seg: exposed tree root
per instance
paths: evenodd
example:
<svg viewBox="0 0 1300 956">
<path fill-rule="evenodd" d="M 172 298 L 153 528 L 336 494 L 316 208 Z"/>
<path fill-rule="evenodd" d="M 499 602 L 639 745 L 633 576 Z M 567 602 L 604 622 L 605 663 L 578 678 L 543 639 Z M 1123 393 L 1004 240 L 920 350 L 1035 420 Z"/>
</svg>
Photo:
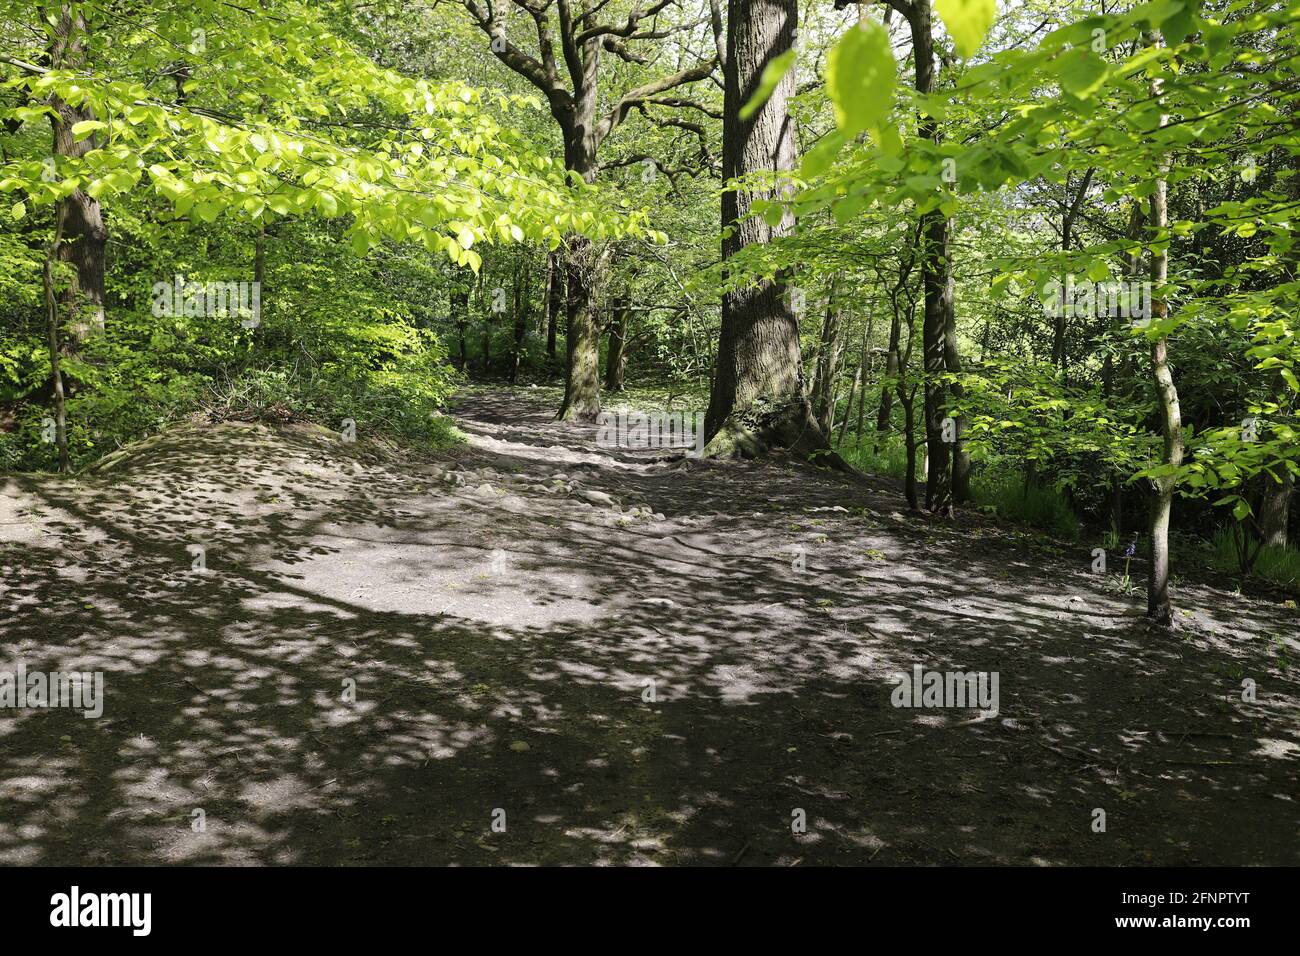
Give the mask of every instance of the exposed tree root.
<svg viewBox="0 0 1300 956">
<path fill-rule="evenodd" d="M 803 397 L 779 406 L 755 407 L 730 415 L 705 445 L 702 456 L 722 458 L 760 458 L 780 450 L 793 457 L 858 478 L 864 477 L 835 451 L 814 416 L 810 402 Z"/>
</svg>

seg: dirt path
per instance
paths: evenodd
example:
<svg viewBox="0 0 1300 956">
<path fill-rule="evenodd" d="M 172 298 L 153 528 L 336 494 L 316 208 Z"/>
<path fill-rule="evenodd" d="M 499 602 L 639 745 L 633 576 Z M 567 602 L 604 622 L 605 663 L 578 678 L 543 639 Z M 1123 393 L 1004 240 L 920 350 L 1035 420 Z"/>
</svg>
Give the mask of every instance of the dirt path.
<svg viewBox="0 0 1300 956">
<path fill-rule="evenodd" d="M 541 405 L 501 392 L 468 396 L 455 408 L 472 446 L 418 465 L 306 428 L 276 433 L 245 424 L 171 432 L 93 480 L 0 479 L 0 668 L 104 670 L 107 702 L 99 720 L 66 710 L 0 711 L 0 863 L 795 863 L 1296 864 L 1300 859 L 1297 612 L 1197 586 L 1178 589 L 1181 631 L 1173 638 L 1145 630 L 1135 598 L 1104 591 L 1088 554 L 965 516 L 956 530 L 903 517 L 901 498 L 883 482 L 864 486 L 789 465 L 685 462 L 595 448 L 593 427 L 553 424 Z M 998 672 L 1001 713 L 894 708 L 891 676 L 914 667 Z M 206 573 L 192 570 L 191 544 L 205 547 Z M 1257 681 L 1257 703 L 1241 701 L 1243 679 Z M 1094 808 L 1106 810 L 1106 832 L 1093 832 Z M 796 809 L 805 812 L 807 832 L 791 832 Z M 504 810 L 506 833 L 491 831 L 495 811 Z"/>
</svg>

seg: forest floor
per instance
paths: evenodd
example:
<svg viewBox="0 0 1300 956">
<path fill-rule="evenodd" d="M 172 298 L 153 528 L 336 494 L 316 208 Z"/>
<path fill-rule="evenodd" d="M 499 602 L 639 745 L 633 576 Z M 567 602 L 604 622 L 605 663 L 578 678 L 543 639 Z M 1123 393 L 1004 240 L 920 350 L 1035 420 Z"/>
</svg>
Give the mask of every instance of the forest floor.
<svg viewBox="0 0 1300 956">
<path fill-rule="evenodd" d="M 98 720 L 67 709 L 0 711 L 0 863 L 583 864 L 1295 864 L 1300 861 L 1299 616 L 1293 606 L 1184 581 L 1175 590 L 1179 629 L 1171 636 L 1143 625 L 1140 602 L 1091 573 L 1091 544 L 1068 545 L 970 513 L 949 525 L 908 516 L 897 488 L 881 478 L 858 483 L 788 462 L 716 462 L 596 448 L 594 426 L 555 423 L 534 393 L 485 390 L 464 394 L 452 410 L 471 443 L 423 460 L 306 425 L 276 428 L 240 423 L 174 428 L 80 479 L 0 477 L 0 669 L 104 671 L 106 704 Z M 894 708 L 891 676 L 913 668 L 998 672 L 1000 712 Z M 207 571 L 192 570 L 191 544 L 205 547 Z M 1242 702 L 1242 680 L 1257 682 L 1257 702 Z"/>
</svg>

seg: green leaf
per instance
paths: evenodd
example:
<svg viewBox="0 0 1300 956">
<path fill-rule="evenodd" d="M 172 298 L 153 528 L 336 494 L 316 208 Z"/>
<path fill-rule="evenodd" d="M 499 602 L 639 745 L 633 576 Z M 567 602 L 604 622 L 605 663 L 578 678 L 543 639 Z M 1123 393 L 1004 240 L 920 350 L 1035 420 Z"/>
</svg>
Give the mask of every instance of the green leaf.
<svg viewBox="0 0 1300 956">
<path fill-rule="evenodd" d="M 22 219 L 26 214 L 26 207 L 24 202 L 20 201 L 12 205 L 11 212 L 12 217 L 16 220 Z"/>
<path fill-rule="evenodd" d="M 935 0 L 934 7 L 953 40 L 959 55 L 964 58 L 972 56 L 984 39 L 994 20 L 996 12 L 995 0 Z"/>
<path fill-rule="evenodd" d="M 1165 19 L 1161 27 L 1163 35 L 1168 45 L 1172 47 L 1181 44 L 1188 35 L 1194 31 L 1195 24 L 1199 17 L 1200 0 L 1185 0 L 1181 8 Z"/>
<path fill-rule="evenodd" d="M 107 124 L 101 121 L 95 120 L 83 120 L 72 125 L 71 130 L 74 141 L 80 141 L 86 138 L 97 130 L 107 128 Z"/>
<path fill-rule="evenodd" d="M 1107 67 L 1103 60 L 1084 47 L 1064 52 L 1055 65 L 1063 89 L 1068 93 L 1081 99 L 1086 99 L 1098 90 L 1104 82 L 1107 75 Z"/>
<path fill-rule="evenodd" d="M 809 179 L 817 177 L 830 168 L 834 161 L 835 157 L 843 146 L 845 141 L 844 135 L 837 130 L 832 130 L 805 154 L 801 171 L 803 176 Z"/>
<path fill-rule="evenodd" d="M 748 120 L 765 104 L 795 62 L 796 52 L 793 48 L 786 51 L 768 62 L 762 72 L 759 84 L 753 96 L 741 109 L 739 114 L 740 120 Z"/>
<path fill-rule="evenodd" d="M 327 217 L 337 216 L 338 208 L 337 198 L 330 191 L 321 191 L 316 198 L 316 206 L 318 211 L 323 215 Z"/>
<path fill-rule="evenodd" d="M 839 39 L 828 55 L 826 71 L 827 89 L 833 104 L 837 124 L 847 136 L 854 136 L 866 129 L 878 127 L 888 115 L 893 106 L 897 80 L 896 67 L 887 32 L 884 27 L 871 21 L 864 21 L 860 26 L 851 28 Z"/>
</svg>

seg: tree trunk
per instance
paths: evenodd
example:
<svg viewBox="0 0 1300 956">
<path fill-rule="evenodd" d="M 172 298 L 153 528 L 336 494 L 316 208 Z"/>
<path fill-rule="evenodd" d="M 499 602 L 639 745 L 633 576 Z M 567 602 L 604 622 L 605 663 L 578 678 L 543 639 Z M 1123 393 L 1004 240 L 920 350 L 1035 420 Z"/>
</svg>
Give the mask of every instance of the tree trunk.
<svg viewBox="0 0 1300 956">
<path fill-rule="evenodd" d="M 838 374 L 841 355 L 841 315 L 833 293 L 828 296 L 812 390 L 812 398 L 815 417 L 824 432 L 830 433 L 835 410 L 834 393 L 835 380 Z"/>
<path fill-rule="evenodd" d="M 1175 476 L 1171 475 L 1156 479 L 1151 515 L 1151 556 L 1148 580 L 1148 619 L 1168 629 L 1174 625 L 1169 591 L 1169 557 L 1168 540 Z M 1162 464 L 1177 467 L 1181 465 L 1184 452 L 1179 399 L 1168 360 L 1168 338 L 1162 334 L 1151 345 L 1152 370 L 1161 416 L 1164 442 Z M 1168 303 L 1161 289 L 1168 276 L 1167 246 L 1156 245 L 1152 247 L 1150 275 L 1153 287 L 1152 304 L 1152 322 L 1161 324 L 1168 314 Z M 1151 224 L 1156 244 L 1168 238 L 1160 234 L 1168 227 L 1167 184 L 1163 167 L 1149 200 Z M 1158 78 L 1151 83 L 1152 96 L 1159 98 L 1162 86 Z M 1148 35 L 1150 45 L 1161 45 L 1160 33 L 1154 31 Z M 1161 113 L 1159 126 L 1167 125 L 1168 117 Z"/>
<path fill-rule="evenodd" d="M 591 240 L 581 235 L 571 234 L 566 237 L 564 262 L 567 297 L 566 375 L 564 400 L 557 416 L 559 420 L 594 421 L 600 409 L 599 331 L 594 312 L 594 294 L 595 255 Z M 566 169 L 586 183 L 593 182 L 597 171 L 594 132 L 596 109 L 596 90 L 593 75 L 591 84 L 584 84 L 574 103 L 574 122 L 565 132 Z"/>
<path fill-rule="evenodd" d="M 813 417 L 802 380 L 798 320 L 791 307 L 783 279 L 779 277 L 725 293 L 722 306 L 722 324 L 717 361 L 706 418 L 707 453 L 718 455 L 757 455 L 772 447 L 787 447 L 802 455 L 829 448 L 828 440 Z M 724 108 L 723 181 L 762 172 L 782 174 L 796 165 L 795 129 L 787 107 L 794 90 L 794 71 L 787 72 L 765 103 L 749 119 L 740 119 L 741 107 L 752 97 L 765 67 L 793 46 L 798 14 L 797 0 L 728 0 Z M 722 197 L 723 262 L 751 244 L 762 244 L 793 231 L 793 218 L 788 211 L 774 226 L 749 213 L 755 200 L 781 198 L 781 193 L 747 188 L 725 190 Z M 835 455 L 828 462 L 843 467 Z"/>
<path fill-rule="evenodd" d="M 469 289 L 458 289 L 451 292 L 450 297 L 450 305 L 453 321 L 457 330 L 459 356 L 458 367 L 463 370 L 467 368 L 468 359 L 467 355 L 466 332 L 469 301 Z"/>
<path fill-rule="evenodd" d="M 512 385 L 516 383 L 524 351 L 524 343 L 529 312 L 526 286 L 528 278 L 526 266 L 521 262 L 516 270 L 514 279 L 513 298 L 514 314 L 513 343 L 509 381 Z"/>
<path fill-rule="evenodd" d="M 896 300 L 892 305 L 893 310 L 887 354 L 885 376 L 886 380 L 882 385 L 876 424 L 875 449 L 879 448 L 884 436 L 889 431 L 892 413 L 892 400 L 900 365 L 900 343 L 901 319 Z"/>
<path fill-rule="evenodd" d="M 557 329 L 561 312 L 564 308 L 565 294 L 564 272 L 561 260 L 558 252 L 549 252 L 548 257 L 546 300 L 547 317 L 546 334 L 546 349 L 548 357 L 554 361 L 556 357 Z"/>
<path fill-rule="evenodd" d="M 622 392 L 625 387 L 624 380 L 625 350 L 630 310 L 628 300 L 620 299 L 615 301 L 613 311 L 613 320 L 609 332 L 606 372 L 606 386 L 608 390 Z"/>
<path fill-rule="evenodd" d="M 71 353 L 93 331 L 102 331 L 104 327 L 105 254 L 107 235 L 98 201 L 78 188 L 59 202 L 58 214 L 63 223 L 63 237 L 58 246 L 59 259 L 73 266 L 73 280 L 61 294 L 61 313 L 67 322 L 68 338 L 63 347 Z M 51 68 L 76 71 L 86 63 L 86 25 L 80 5 L 64 2 L 55 28 L 51 52 Z M 93 135 L 75 143 L 71 128 L 77 123 L 95 118 L 85 105 L 72 106 L 54 95 L 50 101 L 56 115 L 51 116 L 54 152 L 61 157 L 80 159 L 95 147 L 97 137 Z"/>
<path fill-rule="evenodd" d="M 946 266 L 948 251 L 948 222 L 938 211 L 925 215 L 922 273 L 924 305 L 922 326 L 925 436 L 927 453 L 926 509 L 941 516 L 951 516 L 953 504 L 950 447 L 944 436 L 944 413 L 946 388 L 941 378 L 947 369 L 946 352 L 946 331 L 951 303 L 951 288 Z"/>
<path fill-rule="evenodd" d="M 924 381 L 924 410 L 928 467 L 926 496 L 927 510 L 949 517 L 953 509 L 952 466 L 949 444 L 944 441 L 943 429 L 945 388 L 940 378 L 947 369 L 947 329 L 954 320 L 950 260 L 950 224 L 945 215 L 936 209 L 922 215 L 922 281 L 924 293 L 924 315 L 922 329 Z M 916 90 L 923 94 L 932 93 L 934 86 L 934 61 L 930 0 L 915 0 L 908 8 L 908 20 L 912 39 Z M 941 139 L 936 122 L 930 115 L 921 115 L 918 124 L 918 136 L 937 142 Z"/>
<path fill-rule="evenodd" d="M 567 291 L 567 327 L 566 382 L 564 400 L 557 417 L 561 420 L 594 421 L 600 410 L 599 331 L 594 314 L 591 292 L 591 276 L 594 253 L 591 242 L 584 237 L 573 235 L 568 238 L 569 247 L 565 259 Z"/>
<path fill-rule="evenodd" d="M 1294 477 L 1289 470 L 1283 470 L 1280 484 L 1265 474 L 1259 519 L 1260 537 L 1265 546 L 1285 547 L 1288 543 L 1288 530 L 1291 500 L 1294 488 Z"/>
<path fill-rule="evenodd" d="M 970 480 L 971 458 L 966 446 L 965 436 L 966 424 L 964 417 L 954 415 L 954 442 L 952 450 L 952 495 L 954 504 L 968 503 L 971 499 Z M 955 301 L 952 276 L 949 271 L 946 301 L 944 342 L 945 346 L 945 365 L 948 373 L 956 377 L 961 371 L 961 363 L 957 345 L 957 337 L 955 313 Z M 950 393 L 955 401 L 960 401 L 964 394 L 964 386 L 955 377 L 950 386 Z"/>
<path fill-rule="evenodd" d="M 867 328 L 864 333 L 860 363 L 861 375 L 861 387 L 859 391 L 857 417 L 855 431 L 855 442 L 860 445 L 863 437 L 865 416 L 865 408 L 874 359 L 870 346 L 873 320 L 869 315 Z"/>
<path fill-rule="evenodd" d="M 55 282 L 55 262 L 60 260 L 60 255 L 64 224 L 63 209 L 56 211 L 56 224 L 55 233 L 44 262 L 43 277 L 46 310 L 49 358 L 51 369 L 51 400 L 54 416 L 56 446 L 60 472 L 66 474 L 71 470 L 66 430 L 66 414 L 63 376 L 61 370 L 62 344 L 60 340 L 60 308 Z"/>
</svg>

